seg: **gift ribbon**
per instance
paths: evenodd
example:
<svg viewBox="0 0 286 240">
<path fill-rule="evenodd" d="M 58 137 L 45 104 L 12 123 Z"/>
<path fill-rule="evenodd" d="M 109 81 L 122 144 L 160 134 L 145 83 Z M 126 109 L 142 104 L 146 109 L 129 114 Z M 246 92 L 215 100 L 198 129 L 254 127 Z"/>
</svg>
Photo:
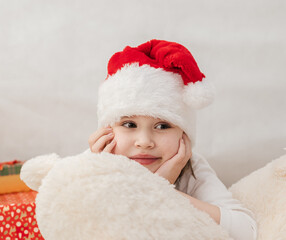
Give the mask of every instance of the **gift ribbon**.
<svg viewBox="0 0 286 240">
<path fill-rule="evenodd" d="M 3 169 L 4 165 L 14 165 L 20 163 L 21 163 L 21 161 L 15 160 L 14 161 L 2 162 L 0 162 L 0 171 Z"/>
</svg>

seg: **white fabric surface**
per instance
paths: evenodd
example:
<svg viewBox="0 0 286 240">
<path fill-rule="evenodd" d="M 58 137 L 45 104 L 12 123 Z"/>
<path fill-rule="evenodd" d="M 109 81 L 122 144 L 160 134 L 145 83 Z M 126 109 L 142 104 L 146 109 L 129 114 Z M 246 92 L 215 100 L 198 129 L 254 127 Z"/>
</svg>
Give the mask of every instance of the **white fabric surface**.
<svg viewBox="0 0 286 240">
<path fill-rule="evenodd" d="M 253 217 L 253 213 L 247 209 L 237 200 L 232 198 L 232 194 L 228 191 L 224 185 L 216 175 L 215 171 L 210 166 L 205 158 L 198 154 L 194 153 L 191 160 L 195 178 L 192 176 L 190 168 L 184 173 L 180 181 L 176 186 L 177 189 L 195 198 L 219 207 L 221 212 L 220 225 L 227 230 L 230 236 L 235 240 L 255 240 L 257 236 L 257 226 Z"/>
<path fill-rule="evenodd" d="M 126 0 L 119 1 L 65 0 L 38 1 L 28 0 L 13 0 L 0 2 L 0 161 L 6 161 L 15 159 L 26 160 L 38 155 L 55 152 L 62 156 L 77 154 L 88 147 L 87 140 L 92 131 L 96 131 L 96 118 L 97 86 L 105 79 L 107 61 L 114 52 L 120 50 L 127 45 L 135 46 L 148 40 L 154 38 L 176 41 L 188 47 L 197 61 L 201 71 L 216 85 L 217 95 L 214 104 L 198 114 L 197 144 L 195 149 L 204 155 L 223 181 L 228 186 L 275 158 L 283 154 L 286 141 L 285 59 L 286 46 L 285 19 L 286 2 L 281 0 L 202 1 L 184 0 L 180 1 Z"/>
</svg>

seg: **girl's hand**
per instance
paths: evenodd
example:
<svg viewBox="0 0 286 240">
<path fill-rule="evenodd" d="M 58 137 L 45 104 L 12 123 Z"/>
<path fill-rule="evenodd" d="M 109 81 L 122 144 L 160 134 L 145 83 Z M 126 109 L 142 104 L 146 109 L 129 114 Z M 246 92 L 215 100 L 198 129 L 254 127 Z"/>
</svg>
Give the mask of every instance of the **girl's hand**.
<svg viewBox="0 0 286 240">
<path fill-rule="evenodd" d="M 189 139 L 185 133 L 184 132 L 182 138 L 180 141 L 179 148 L 177 154 L 170 159 L 163 163 L 155 173 L 156 173 L 162 177 L 166 178 L 171 184 L 174 184 L 179 175 L 181 171 L 184 167 L 189 159 L 191 158 L 192 154 L 191 147 L 191 143 Z"/>
<path fill-rule="evenodd" d="M 102 152 L 107 152 L 112 153 L 112 151 L 114 148 L 116 144 L 114 137 L 113 129 L 110 127 L 104 127 L 106 128 L 101 128 L 92 134 L 90 136 L 88 141 L 91 152 L 98 153 Z"/>
</svg>

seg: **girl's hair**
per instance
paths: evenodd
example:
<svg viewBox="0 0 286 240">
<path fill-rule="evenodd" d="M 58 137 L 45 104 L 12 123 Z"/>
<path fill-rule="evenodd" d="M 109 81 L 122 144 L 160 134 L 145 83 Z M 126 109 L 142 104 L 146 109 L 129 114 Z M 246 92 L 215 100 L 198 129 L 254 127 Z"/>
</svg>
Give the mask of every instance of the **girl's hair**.
<svg viewBox="0 0 286 240">
<path fill-rule="evenodd" d="M 174 184 L 176 185 L 180 182 L 181 178 L 185 172 L 189 169 L 190 169 L 192 175 L 196 180 L 196 177 L 193 170 L 192 166 L 191 159 L 189 159 L 184 167 L 181 171 L 179 175 Z"/>
</svg>

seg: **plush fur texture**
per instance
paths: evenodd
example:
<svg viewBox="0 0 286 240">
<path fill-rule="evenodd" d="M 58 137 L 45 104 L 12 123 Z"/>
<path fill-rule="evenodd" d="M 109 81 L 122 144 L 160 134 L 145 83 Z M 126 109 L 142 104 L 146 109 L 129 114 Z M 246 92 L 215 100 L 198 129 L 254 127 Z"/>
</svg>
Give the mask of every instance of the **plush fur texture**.
<svg viewBox="0 0 286 240">
<path fill-rule="evenodd" d="M 190 83 L 186 86 L 184 88 L 183 97 L 183 101 L 189 105 L 192 109 L 199 109 L 203 108 L 207 106 L 213 101 L 215 94 L 215 90 L 213 85 L 209 82 L 205 80 L 195 83 Z"/>
<path fill-rule="evenodd" d="M 27 186 L 36 191 L 38 191 L 38 190 L 41 185 L 42 181 L 50 170 L 54 165 L 60 158 L 57 154 L 53 153 L 54 154 L 50 154 L 36 157 L 26 162 L 23 167 L 24 170 L 21 171 L 21 178 L 24 179 L 29 179 L 29 181 L 25 183 Z M 36 162 L 38 164 L 33 164 Z"/>
<path fill-rule="evenodd" d="M 248 208 L 254 213 L 258 226 L 258 240 L 279 240 L 286 239 L 286 155 L 285 155 L 271 162 L 264 167 L 252 173 L 231 186 L 229 190 L 233 193 L 233 197 L 239 199 Z"/>
<path fill-rule="evenodd" d="M 93 239 L 104 240 L 147 240 L 152 239 L 161 240 L 192 240 L 211 240 L 230 239 L 225 231 L 210 218 L 207 214 L 192 207 L 188 200 L 179 194 L 168 181 L 152 173 L 145 168 L 123 156 L 114 155 L 106 153 L 97 154 L 86 152 L 79 155 L 62 159 L 58 161 L 54 161 L 53 157 L 48 155 L 32 159 L 22 166 L 21 177 L 29 186 L 34 186 L 39 192 L 36 199 L 36 214 L 39 228 L 45 240 L 89 240 Z M 36 174 L 40 169 L 48 167 L 49 172 L 42 174 Z M 35 182 L 36 177 L 40 178 Z"/>
</svg>

